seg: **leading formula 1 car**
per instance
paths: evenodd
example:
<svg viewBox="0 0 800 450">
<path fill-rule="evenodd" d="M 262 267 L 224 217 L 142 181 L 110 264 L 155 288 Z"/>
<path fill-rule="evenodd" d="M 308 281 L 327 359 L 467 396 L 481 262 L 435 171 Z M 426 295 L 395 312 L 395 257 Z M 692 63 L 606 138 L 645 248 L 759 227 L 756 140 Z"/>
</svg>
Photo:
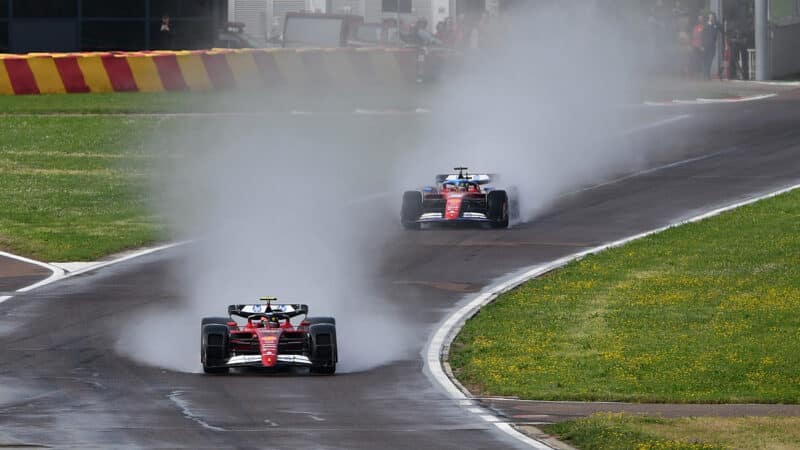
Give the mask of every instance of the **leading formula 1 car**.
<svg viewBox="0 0 800 450">
<path fill-rule="evenodd" d="M 275 297 L 262 297 L 266 304 L 247 304 L 229 305 L 228 310 L 229 317 L 213 317 L 203 318 L 201 324 L 201 361 L 205 373 L 228 373 L 231 367 L 264 367 L 297 366 L 308 367 L 311 373 L 331 375 L 335 373 L 338 358 L 335 321 L 334 317 L 308 317 L 308 304 L 273 304 Z M 305 316 L 296 326 L 291 322 L 296 316 Z M 232 316 L 246 319 L 246 323 L 240 325 Z"/>
<path fill-rule="evenodd" d="M 406 191 L 403 196 L 401 211 L 401 223 L 407 229 L 420 229 L 422 223 L 473 222 L 487 223 L 494 228 L 507 228 L 509 224 L 509 217 L 516 212 L 516 199 L 504 190 L 499 190 L 489 185 L 495 176 L 488 174 L 469 174 L 467 167 L 455 167 L 456 174 L 442 174 L 436 176 L 436 185 L 424 187 L 420 190 Z"/>
</svg>

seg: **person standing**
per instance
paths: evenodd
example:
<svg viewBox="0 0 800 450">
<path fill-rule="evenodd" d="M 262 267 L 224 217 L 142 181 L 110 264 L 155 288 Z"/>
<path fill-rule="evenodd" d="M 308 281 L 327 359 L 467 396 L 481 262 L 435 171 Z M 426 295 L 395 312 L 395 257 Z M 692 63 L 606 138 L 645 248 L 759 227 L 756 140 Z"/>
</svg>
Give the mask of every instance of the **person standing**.
<svg viewBox="0 0 800 450">
<path fill-rule="evenodd" d="M 718 34 L 720 33 L 720 28 L 714 13 L 709 13 L 702 32 L 704 52 L 704 57 L 703 74 L 706 80 L 711 80 L 711 69 L 712 63 L 716 55 Z"/>
<path fill-rule="evenodd" d="M 162 16 L 162 20 L 159 33 L 161 37 L 162 48 L 169 49 L 173 49 L 173 34 L 170 22 L 170 17 L 165 14 Z"/>
<path fill-rule="evenodd" d="M 704 62 L 704 49 L 703 44 L 704 24 L 705 18 L 701 15 L 697 17 L 697 24 L 692 28 L 691 43 L 691 53 L 690 76 L 699 76 L 702 74 Z"/>
<path fill-rule="evenodd" d="M 746 33 L 744 21 L 739 20 L 732 22 L 732 30 L 728 33 L 731 50 L 731 57 L 732 77 L 740 79 L 748 80 L 749 65 L 746 41 Z"/>
</svg>

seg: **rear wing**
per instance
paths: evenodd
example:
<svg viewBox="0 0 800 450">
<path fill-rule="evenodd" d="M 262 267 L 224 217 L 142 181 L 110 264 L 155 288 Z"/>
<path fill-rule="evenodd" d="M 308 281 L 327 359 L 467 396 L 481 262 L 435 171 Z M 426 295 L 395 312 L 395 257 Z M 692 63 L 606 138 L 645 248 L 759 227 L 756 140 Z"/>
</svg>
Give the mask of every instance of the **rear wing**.
<svg viewBox="0 0 800 450">
<path fill-rule="evenodd" d="M 252 316 L 269 317 L 289 318 L 301 315 L 307 315 L 309 309 L 307 304 L 267 304 L 241 304 L 228 306 L 228 314 L 232 316 L 238 316 L 244 318 L 248 318 Z"/>
<path fill-rule="evenodd" d="M 484 185 L 489 183 L 495 180 L 497 176 L 493 174 L 436 174 L 436 184 L 441 184 L 447 181 L 452 181 L 465 180 L 472 181 L 480 185 Z"/>
</svg>

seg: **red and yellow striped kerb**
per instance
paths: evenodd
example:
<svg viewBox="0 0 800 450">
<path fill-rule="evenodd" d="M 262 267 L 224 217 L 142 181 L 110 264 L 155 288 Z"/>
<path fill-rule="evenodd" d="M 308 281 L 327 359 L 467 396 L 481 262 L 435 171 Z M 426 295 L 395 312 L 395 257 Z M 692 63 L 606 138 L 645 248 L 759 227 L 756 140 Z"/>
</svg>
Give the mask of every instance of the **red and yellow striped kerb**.
<svg viewBox="0 0 800 450">
<path fill-rule="evenodd" d="M 417 55 L 414 49 L 218 49 L 194 51 L 105 52 L 89 53 L 32 53 L 23 55 L 0 54 L 0 94 L 9 95 L 99 92 L 136 92 L 197 91 L 239 88 L 307 88 L 312 86 L 333 87 L 371 85 L 395 85 L 415 82 L 417 69 Z"/>
</svg>

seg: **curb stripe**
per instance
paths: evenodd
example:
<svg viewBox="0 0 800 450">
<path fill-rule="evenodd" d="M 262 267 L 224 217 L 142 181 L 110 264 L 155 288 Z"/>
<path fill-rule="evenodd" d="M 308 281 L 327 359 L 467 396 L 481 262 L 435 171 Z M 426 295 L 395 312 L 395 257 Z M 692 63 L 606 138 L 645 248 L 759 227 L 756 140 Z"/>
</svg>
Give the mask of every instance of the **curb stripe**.
<svg viewBox="0 0 800 450">
<path fill-rule="evenodd" d="M 91 91 L 86 83 L 81 68 L 78 63 L 78 58 L 75 56 L 62 56 L 53 59 L 60 76 L 63 82 L 66 92 L 71 93 L 83 93 Z"/>
<path fill-rule="evenodd" d="M 162 54 L 153 56 L 153 60 L 164 88 L 166 91 L 184 91 L 188 89 L 188 87 L 185 81 L 176 56 L 175 54 Z"/>
<path fill-rule="evenodd" d="M 315 86 L 326 86 L 330 85 L 330 79 L 326 70 L 326 65 L 322 52 L 301 52 L 297 54 L 304 68 L 304 72 L 307 74 L 306 78 Z"/>
<path fill-rule="evenodd" d="M 114 91 L 113 87 L 105 68 L 101 55 L 97 54 L 81 55 L 77 60 L 78 65 L 83 73 L 84 79 L 91 92 L 96 93 L 109 93 Z"/>
<path fill-rule="evenodd" d="M 263 85 L 267 87 L 284 87 L 287 83 L 286 78 L 278 66 L 274 56 L 274 52 L 265 51 L 254 52 L 254 60 L 259 72 Z"/>
<path fill-rule="evenodd" d="M 392 51 L 388 52 L 394 57 L 394 61 L 399 73 L 403 75 L 405 82 L 412 83 L 416 81 L 417 75 L 417 56 L 416 52 L 402 51 Z"/>
<path fill-rule="evenodd" d="M 236 87 L 243 88 L 256 88 L 261 87 L 261 81 L 258 73 L 259 69 L 255 61 L 253 52 L 235 52 L 225 54 L 225 58 L 228 65 L 232 72 Z"/>
<path fill-rule="evenodd" d="M 134 80 L 139 92 L 163 92 L 164 88 L 159 73 L 152 56 L 142 57 L 144 56 L 126 56 L 126 60 L 131 71 Z"/>
<path fill-rule="evenodd" d="M 32 72 L 31 71 L 27 59 L 17 58 L 4 59 L 5 65 L 15 94 L 39 94 L 39 90 Z"/>
<path fill-rule="evenodd" d="M 4 63 L 0 63 L 0 95 L 14 95 L 15 93 L 12 86 L 6 66 Z"/>
<path fill-rule="evenodd" d="M 235 87 L 235 80 L 230 68 L 227 63 L 226 55 L 221 53 L 206 54 L 205 53 L 200 55 L 212 86 L 216 89 L 227 89 Z"/>
<path fill-rule="evenodd" d="M 363 81 L 356 68 L 351 64 L 353 51 L 348 51 L 343 55 L 339 53 L 329 51 L 322 54 L 324 67 L 329 79 L 337 86 L 350 86 L 359 84 Z"/>
<path fill-rule="evenodd" d="M 417 51 L 401 49 L 337 49 L 307 48 L 303 49 L 228 49 L 167 51 L 60 53 L 30 53 L 26 55 L 0 55 L 0 94 L 11 95 L 18 94 L 100 92 L 149 92 L 271 87 L 316 88 L 357 87 L 366 83 L 376 86 L 416 82 Z"/>
<path fill-rule="evenodd" d="M 176 55 L 176 59 L 185 83 L 190 90 L 195 91 L 203 91 L 210 90 L 212 86 L 200 53 L 190 52 L 183 52 Z"/>
<path fill-rule="evenodd" d="M 134 92 L 138 91 L 136 83 L 126 58 L 112 55 L 102 56 L 101 60 L 111 83 L 114 92 Z"/>
<path fill-rule="evenodd" d="M 273 53 L 276 64 L 286 80 L 288 86 L 297 87 L 308 86 L 308 75 L 305 71 L 304 65 L 297 51 L 281 50 Z"/>
<path fill-rule="evenodd" d="M 379 84 L 376 72 L 367 52 L 356 50 L 349 53 L 348 57 L 350 64 L 358 75 L 358 79 L 371 86 Z"/>
<path fill-rule="evenodd" d="M 405 78 L 394 55 L 384 51 L 368 51 L 369 58 L 377 77 L 381 84 L 399 84 L 403 82 Z"/>
<path fill-rule="evenodd" d="M 50 55 L 38 57 L 29 58 L 28 63 L 40 93 L 43 94 L 61 94 L 66 93 L 64 83 L 55 64 L 54 60 Z"/>
</svg>

